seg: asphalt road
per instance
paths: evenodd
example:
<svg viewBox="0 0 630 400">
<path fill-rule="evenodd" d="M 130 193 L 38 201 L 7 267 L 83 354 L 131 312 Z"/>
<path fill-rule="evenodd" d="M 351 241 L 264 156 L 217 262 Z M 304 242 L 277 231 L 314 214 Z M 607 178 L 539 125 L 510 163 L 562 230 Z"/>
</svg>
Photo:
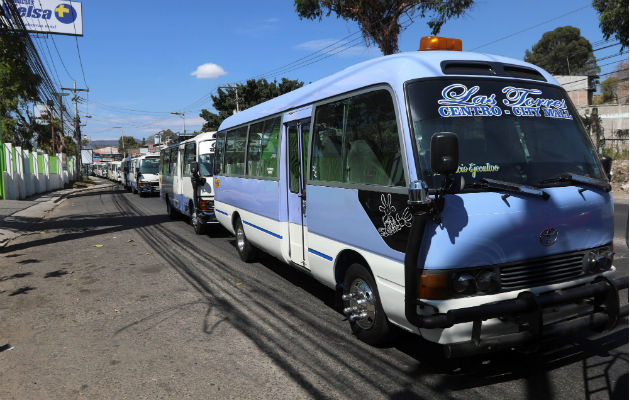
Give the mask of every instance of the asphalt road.
<svg viewBox="0 0 630 400">
<path fill-rule="evenodd" d="M 530 398 L 589 399 L 628 398 L 628 323 L 625 317 L 614 331 L 602 334 L 585 333 L 544 343 L 537 354 L 509 352 L 457 361 L 443 360 L 439 349 L 410 334 L 402 334 L 394 346 L 374 349 L 352 337 L 345 317 L 334 309 L 332 292 L 313 279 L 268 256 L 251 265 L 239 261 L 232 236 L 219 227 L 207 235 L 197 237 L 186 220 L 168 220 L 163 202 L 158 198 L 141 198 L 115 188 L 83 193 L 62 202 L 47 219 L 1 254 L 0 287 L 0 345 L 9 344 L 0 353 L 0 399 L 46 398 L 250 398 L 465 399 Z M 616 263 L 627 276 L 628 251 L 615 240 Z M 616 218 L 627 218 L 627 205 L 615 211 Z M 621 293 L 627 303 L 627 289 Z"/>
</svg>

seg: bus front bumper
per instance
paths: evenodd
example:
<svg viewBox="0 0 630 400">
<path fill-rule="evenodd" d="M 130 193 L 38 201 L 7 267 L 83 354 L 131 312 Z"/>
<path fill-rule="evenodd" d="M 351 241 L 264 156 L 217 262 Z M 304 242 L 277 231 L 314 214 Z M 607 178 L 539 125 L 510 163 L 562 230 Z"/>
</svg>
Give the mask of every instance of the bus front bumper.
<svg viewBox="0 0 630 400">
<path fill-rule="evenodd" d="M 587 284 L 537 294 L 530 291 L 523 291 L 515 298 L 470 307 L 451 309 L 446 312 L 423 316 L 422 328 L 423 334 L 436 330 L 446 330 L 465 325 L 470 335 L 470 340 L 442 343 L 447 357 L 464 357 L 477 354 L 524 347 L 539 343 L 541 339 L 560 336 L 585 329 L 600 331 L 610 330 L 615 327 L 619 317 L 628 315 L 628 305 L 620 307 L 618 291 L 628 287 L 628 277 L 612 279 L 601 276 Z M 481 328 L 485 321 L 487 326 Z"/>
<path fill-rule="evenodd" d="M 159 193 L 159 183 L 157 182 L 143 182 L 138 184 L 138 191 L 144 193 Z"/>
</svg>

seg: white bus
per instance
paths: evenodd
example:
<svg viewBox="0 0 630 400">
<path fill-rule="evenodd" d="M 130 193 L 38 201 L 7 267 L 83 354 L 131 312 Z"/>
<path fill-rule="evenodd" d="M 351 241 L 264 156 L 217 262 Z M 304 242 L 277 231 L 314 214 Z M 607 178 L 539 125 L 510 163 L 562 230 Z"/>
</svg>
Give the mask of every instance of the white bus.
<svg viewBox="0 0 630 400">
<path fill-rule="evenodd" d="M 420 51 L 375 58 L 224 119 L 218 130 L 214 179 L 216 216 L 219 222 L 236 236 L 236 248 L 242 260 L 252 261 L 258 248 L 309 274 L 332 289 L 341 297 L 352 331 L 363 341 L 376 345 L 388 340 L 394 325 L 443 345 L 449 357 L 518 347 L 543 338 L 585 328 L 605 329 L 615 326 L 619 312 L 618 288 L 628 287 L 628 278 L 616 278 L 613 263 L 613 204 L 608 178 L 610 159 L 600 160 L 565 90 L 548 72 L 518 59 L 461 51 L 461 40 L 431 37 L 423 38 Z"/>
<path fill-rule="evenodd" d="M 107 178 L 113 181 L 121 183 L 121 162 L 119 161 L 112 161 L 108 166 L 107 174 Z"/>
<path fill-rule="evenodd" d="M 155 194 L 159 193 L 159 153 L 151 153 L 133 158 L 130 163 L 130 185 L 133 193 L 137 193 L 142 197 L 149 194 Z"/>
<path fill-rule="evenodd" d="M 172 217 L 178 212 L 190 218 L 191 223 L 196 233 L 200 234 L 205 232 L 207 226 L 216 222 L 214 211 L 214 197 L 211 179 L 213 174 L 214 156 L 216 137 L 216 132 L 206 132 L 198 135 L 191 139 L 172 145 L 161 151 L 160 186 L 160 196 L 165 200 L 168 214 Z"/>
</svg>

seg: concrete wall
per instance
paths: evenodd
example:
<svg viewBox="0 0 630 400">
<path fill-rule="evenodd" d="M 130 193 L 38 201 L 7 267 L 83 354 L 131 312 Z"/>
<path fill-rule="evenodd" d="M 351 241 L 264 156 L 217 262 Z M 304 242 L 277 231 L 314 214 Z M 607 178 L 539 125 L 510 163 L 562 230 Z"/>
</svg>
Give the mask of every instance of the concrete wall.
<svg viewBox="0 0 630 400">
<path fill-rule="evenodd" d="M 4 171 L 0 171 L 2 174 L 4 183 L 5 199 L 15 200 L 24 199 L 35 194 L 55 190 L 62 189 L 65 184 L 72 182 L 76 179 L 75 157 L 67 157 L 68 165 L 64 171 L 62 163 L 63 158 L 61 152 L 53 157 L 44 153 L 41 161 L 38 157 L 38 153 L 33 153 L 33 161 L 31 165 L 30 152 L 26 150 L 22 150 L 19 146 L 14 148 L 11 144 L 5 143 L 1 150 L 4 154 L 6 167 Z M 54 158 L 58 166 L 58 173 L 50 172 L 50 161 Z M 40 162 L 43 161 L 43 173 L 39 173 L 40 166 Z"/>
</svg>

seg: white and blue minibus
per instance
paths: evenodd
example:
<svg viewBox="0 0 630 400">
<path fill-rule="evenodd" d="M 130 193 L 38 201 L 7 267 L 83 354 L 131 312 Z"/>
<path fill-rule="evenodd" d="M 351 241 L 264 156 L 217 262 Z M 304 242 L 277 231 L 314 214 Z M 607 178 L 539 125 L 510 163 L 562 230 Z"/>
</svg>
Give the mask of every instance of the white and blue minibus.
<svg viewBox="0 0 630 400">
<path fill-rule="evenodd" d="M 130 175 L 129 175 L 131 191 L 138 194 L 142 197 L 146 195 L 159 193 L 159 153 L 149 153 L 133 158 L 130 163 Z"/>
<path fill-rule="evenodd" d="M 168 214 L 172 218 L 178 213 L 189 217 L 192 226 L 197 234 L 203 234 L 209 225 L 217 223 L 214 210 L 214 195 L 211 181 L 213 174 L 216 137 L 216 132 L 203 132 L 190 139 L 170 146 L 162 150 L 160 154 L 161 163 L 160 170 L 160 196 L 165 200 Z"/>
<path fill-rule="evenodd" d="M 121 183 L 123 186 L 127 191 L 131 191 L 131 156 L 130 158 L 129 156 L 124 158 L 121 162 Z"/>
<path fill-rule="evenodd" d="M 627 314 L 627 305 L 620 310 L 617 290 L 628 286 L 628 279 L 615 277 L 613 241 L 613 203 L 608 179 L 610 159 L 599 160 L 580 118 L 560 84 L 546 70 L 516 59 L 462 51 L 458 39 L 430 37 L 422 39 L 420 50 L 372 59 L 224 119 L 217 134 L 215 170 L 215 210 L 218 221 L 236 236 L 236 248 L 243 261 L 251 261 L 259 249 L 307 273 L 337 292 L 353 333 L 366 343 L 377 344 L 390 340 L 396 326 L 443 345 L 447 355 L 453 357 L 528 346 L 546 337 L 587 328 L 599 330 L 613 328 L 620 314 Z"/>
</svg>

